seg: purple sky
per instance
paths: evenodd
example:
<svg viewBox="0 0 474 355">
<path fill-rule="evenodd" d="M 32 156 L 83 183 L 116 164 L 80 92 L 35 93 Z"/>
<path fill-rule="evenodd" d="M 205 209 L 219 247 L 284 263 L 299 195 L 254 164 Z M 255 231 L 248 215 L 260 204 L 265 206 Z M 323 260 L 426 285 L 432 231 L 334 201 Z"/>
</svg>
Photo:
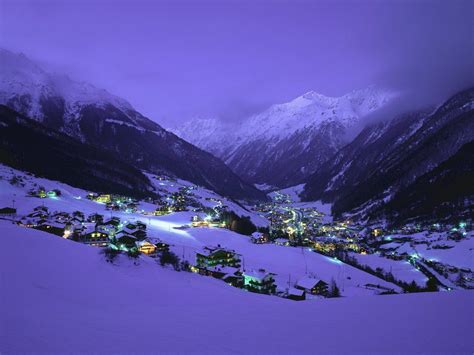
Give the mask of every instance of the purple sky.
<svg viewBox="0 0 474 355">
<path fill-rule="evenodd" d="M 236 120 L 266 107 L 272 103 L 285 102 L 311 89 L 328 95 L 337 95 L 372 84 L 423 91 L 434 97 L 474 83 L 472 68 L 473 56 L 472 1 L 287 1 L 176 1 L 172 2 L 146 1 L 47 1 L 0 0 L 0 45 L 42 61 L 55 70 L 68 73 L 71 77 L 91 82 L 129 100 L 138 110 L 166 126 L 193 116 L 217 115 L 228 120 Z"/>
</svg>

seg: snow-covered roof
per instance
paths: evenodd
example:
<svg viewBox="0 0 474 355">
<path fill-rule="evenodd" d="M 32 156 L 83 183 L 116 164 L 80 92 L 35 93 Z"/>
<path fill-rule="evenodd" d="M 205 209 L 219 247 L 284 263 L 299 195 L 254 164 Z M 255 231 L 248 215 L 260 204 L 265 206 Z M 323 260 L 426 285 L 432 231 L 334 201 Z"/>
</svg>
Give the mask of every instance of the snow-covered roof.
<svg viewBox="0 0 474 355">
<path fill-rule="evenodd" d="M 48 221 L 44 224 L 51 226 L 52 227 L 60 228 L 64 228 L 64 223 L 59 222 L 55 221 Z"/>
<path fill-rule="evenodd" d="M 317 283 L 321 281 L 320 279 L 308 277 L 305 277 L 301 279 L 295 284 L 299 287 L 306 289 L 311 289 L 315 287 Z"/>
<path fill-rule="evenodd" d="M 299 297 L 303 296 L 305 291 L 304 290 L 300 290 L 295 288 L 290 288 L 288 291 L 288 295 L 297 296 L 301 296 Z"/>
<path fill-rule="evenodd" d="M 88 224 L 90 225 L 85 226 L 84 232 L 82 233 L 87 234 L 92 233 L 96 231 L 95 227 L 96 226 Z"/>
<path fill-rule="evenodd" d="M 123 238 L 121 237 L 126 237 L 136 239 L 136 237 L 124 231 L 119 231 L 119 232 L 115 234 L 115 238 L 118 239 Z"/>
<path fill-rule="evenodd" d="M 390 243 L 381 245 L 380 248 L 383 249 L 393 249 L 397 248 L 402 245 L 401 244 L 396 242 L 392 242 Z"/>
<path fill-rule="evenodd" d="M 248 277 L 250 277 L 257 280 L 263 280 L 269 276 L 275 275 L 275 274 L 268 272 L 262 269 L 258 269 L 260 270 L 252 270 L 248 272 L 244 272 L 244 275 Z"/>
</svg>

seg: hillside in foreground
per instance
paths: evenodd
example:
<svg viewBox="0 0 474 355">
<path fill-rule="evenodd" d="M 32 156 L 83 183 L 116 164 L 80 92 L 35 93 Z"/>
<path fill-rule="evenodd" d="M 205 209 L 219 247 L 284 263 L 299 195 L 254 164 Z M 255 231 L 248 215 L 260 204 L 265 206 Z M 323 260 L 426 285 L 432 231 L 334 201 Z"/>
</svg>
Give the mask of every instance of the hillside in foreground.
<svg viewBox="0 0 474 355">
<path fill-rule="evenodd" d="M 176 353 L 189 352 L 212 353 L 341 353 L 349 352 L 400 353 L 470 353 L 474 346 L 471 336 L 473 326 L 472 313 L 474 301 L 472 292 L 465 291 L 430 293 L 374 297 L 358 297 L 309 302 L 294 302 L 278 298 L 248 293 L 229 287 L 221 287 L 218 281 L 189 273 L 181 273 L 158 267 L 142 256 L 136 266 L 126 257 L 122 257 L 113 264 L 107 263 L 97 248 L 82 245 L 35 230 L 18 227 L 4 221 L 0 223 L 2 241 L 0 264 L 2 271 L 2 299 L 0 303 L 2 318 L 2 354 L 32 352 L 65 353 L 69 351 L 107 353 Z M 250 348 L 245 346 L 251 339 L 254 345 Z"/>
</svg>

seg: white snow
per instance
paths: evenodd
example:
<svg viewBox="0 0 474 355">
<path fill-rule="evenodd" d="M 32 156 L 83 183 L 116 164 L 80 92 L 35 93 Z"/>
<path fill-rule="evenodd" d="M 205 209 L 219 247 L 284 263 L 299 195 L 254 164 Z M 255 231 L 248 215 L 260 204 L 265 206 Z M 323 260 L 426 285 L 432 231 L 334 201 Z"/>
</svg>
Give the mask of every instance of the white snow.
<svg viewBox="0 0 474 355">
<path fill-rule="evenodd" d="M 110 104 L 121 110 L 125 113 L 133 108 L 127 101 L 112 94 L 103 89 L 100 89 L 88 83 L 75 81 L 66 76 L 47 72 L 39 65 L 22 54 L 17 54 L 0 48 L 0 103 L 4 104 L 13 97 L 25 95 L 31 95 L 31 101 L 29 102 L 27 112 L 22 112 L 30 117 L 41 121 L 42 115 L 40 104 L 41 97 L 61 97 L 65 99 L 66 119 L 73 119 L 77 114 L 79 109 L 85 105 L 91 104 L 99 106 L 103 106 Z M 16 108 L 20 110 L 21 106 Z"/>
<path fill-rule="evenodd" d="M 460 268 L 466 268 L 474 270 L 474 236 L 458 242 L 444 243 L 445 244 L 450 244 L 451 248 L 449 249 L 440 249 L 430 248 L 425 244 L 415 245 L 413 248 L 416 253 L 426 259 L 436 261 L 440 261 L 446 264 Z"/>
<path fill-rule="evenodd" d="M 244 292 L 212 278 L 162 268 L 146 257 L 141 257 L 137 266 L 124 256 L 112 264 L 107 263 L 97 248 L 82 245 L 35 230 L 17 227 L 7 222 L 0 221 L 2 244 L 0 256 L 2 299 L 0 303 L 0 350 L 4 354 L 27 353 L 99 353 L 103 354 L 134 353 L 280 354 L 353 353 L 471 353 L 474 348 L 472 337 L 472 312 L 474 299 L 472 292 L 443 292 L 437 293 L 306 301 L 299 302 Z"/>
<path fill-rule="evenodd" d="M 300 195 L 304 188 L 305 184 L 301 184 L 279 190 L 278 191 L 279 193 L 288 195 L 291 199 L 292 201 L 296 202 L 300 202 L 301 200 L 299 195 Z M 270 197 L 275 195 L 275 192 L 273 192 L 268 194 Z"/>
<path fill-rule="evenodd" d="M 299 131 L 315 129 L 325 122 L 338 121 L 346 128 L 357 124 L 361 118 L 384 106 L 398 94 L 371 86 L 364 89 L 354 91 L 339 97 L 330 97 L 311 91 L 288 102 L 271 106 L 262 112 L 246 118 L 238 127 L 226 124 L 216 118 L 191 120 L 172 130 L 182 138 L 229 161 L 234 151 L 240 147 L 251 142 L 264 141 L 267 145 L 273 145 Z"/>
<path fill-rule="evenodd" d="M 123 220 L 132 221 L 140 220 L 147 225 L 147 233 L 149 238 L 158 239 L 171 244 L 178 255 L 194 264 L 196 251 L 200 251 L 207 246 L 215 246 L 219 244 L 223 247 L 231 249 L 242 255 L 244 269 L 258 269 L 263 268 L 270 272 L 276 273 L 276 279 L 279 289 L 284 290 L 288 285 L 288 279 L 292 284 L 298 279 L 308 274 L 312 274 L 328 282 L 333 278 L 341 287 L 341 293 L 346 296 L 373 295 L 375 290 L 365 288 L 365 284 L 376 284 L 399 291 L 399 287 L 336 260 L 302 248 L 291 248 L 268 244 L 259 245 L 251 243 L 250 237 L 235 233 L 224 228 L 195 228 L 177 229 L 185 225 L 189 225 L 194 212 L 180 212 L 158 217 L 154 216 L 145 216 L 137 213 L 113 212 L 104 210 L 106 206 L 83 198 L 88 192 L 60 183 L 38 178 L 33 178 L 23 175 L 28 184 L 23 188 L 11 186 L 8 182 L 9 170 L 21 175 L 18 171 L 2 167 L 1 173 L 8 178 L 0 180 L 0 200 L 5 205 L 10 205 L 13 198 L 18 209 L 18 214 L 24 215 L 31 212 L 34 207 L 43 204 L 53 211 L 59 211 L 72 212 L 76 210 L 82 211 L 87 215 L 98 212 L 106 216 L 117 216 Z M 62 193 L 61 197 L 53 199 L 41 199 L 25 196 L 33 181 L 49 190 L 59 188 Z M 149 204 L 141 203 L 140 208 L 154 210 L 154 206 Z M 177 188 L 178 181 L 173 183 L 173 188 Z M 82 196 L 81 200 L 76 198 Z"/>
<path fill-rule="evenodd" d="M 363 255 L 361 254 L 351 253 L 351 256 L 353 256 L 357 259 L 360 264 L 370 266 L 374 271 L 376 268 L 380 268 L 384 270 L 384 272 L 391 272 L 395 278 L 395 279 L 409 283 L 415 281 L 420 287 L 425 287 L 428 280 L 427 277 L 407 261 L 403 260 L 398 261 L 383 257 L 377 253 L 373 254 L 369 254 Z"/>
</svg>

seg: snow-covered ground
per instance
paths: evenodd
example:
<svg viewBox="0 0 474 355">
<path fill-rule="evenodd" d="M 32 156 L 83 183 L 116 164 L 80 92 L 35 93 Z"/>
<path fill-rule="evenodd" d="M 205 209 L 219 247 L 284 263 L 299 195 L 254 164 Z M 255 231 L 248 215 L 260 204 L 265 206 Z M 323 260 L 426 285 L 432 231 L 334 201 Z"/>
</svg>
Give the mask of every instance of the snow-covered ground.
<svg viewBox="0 0 474 355">
<path fill-rule="evenodd" d="M 379 290 L 365 288 L 366 283 L 401 291 L 399 287 L 334 259 L 316 253 L 304 248 L 283 247 L 272 244 L 252 244 L 249 237 L 221 228 L 198 228 L 176 229 L 189 223 L 194 212 L 180 212 L 158 217 L 154 216 L 146 216 L 136 213 L 114 212 L 106 211 L 105 205 L 85 199 L 87 192 L 61 183 L 39 178 L 34 178 L 3 166 L 1 171 L 4 177 L 0 182 L 0 200 L 3 205 L 11 205 L 13 199 L 20 215 L 30 213 L 34 207 L 43 204 L 53 211 L 62 211 L 71 212 L 78 210 L 88 215 L 96 212 L 103 214 L 107 217 L 116 216 L 123 220 L 134 221 L 139 220 L 147 224 L 147 234 L 150 239 L 157 238 L 173 245 L 172 248 L 178 256 L 187 260 L 194 264 L 196 251 L 200 251 L 206 246 L 215 246 L 220 245 L 234 250 L 242 256 L 242 266 L 247 270 L 263 268 L 277 274 L 275 278 L 279 289 L 284 290 L 306 275 L 313 275 L 322 279 L 329 283 L 333 278 L 341 289 L 341 294 L 345 296 L 368 295 L 375 295 Z M 26 196 L 26 192 L 33 182 L 43 186 L 48 190 L 56 188 L 60 189 L 62 193 L 61 197 L 41 199 Z M 12 186 L 8 181 L 11 171 L 18 175 L 24 176 L 25 187 Z M 153 204 L 142 203 L 141 208 L 153 210 Z M 173 182 L 171 188 L 176 188 L 177 182 Z M 163 189 L 167 185 L 160 185 Z"/>
<path fill-rule="evenodd" d="M 230 287 L 223 287 L 220 281 L 185 272 L 178 273 L 158 266 L 150 259 L 142 257 L 136 266 L 124 255 L 115 264 L 107 263 L 97 248 L 81 245 L 40 231 L 18 227 L 8 222 L 0 221 L 2 245 L 0 249 L 0 266 L 2 271 L 0 313 L 0 351 L 5 354 L 28 353 L 149 353 L 266 354 L 363 353 L 472 353 L 474 346 L 472 337 L 474 293 L 465 291 L 371 297 L 363 297 L 297 302 L 249 293 Z"/>
<path fill-rule="evenodd" d="M 147 224 L 148 236 L 170 243 L 178 256 L 194 263 L 196 252 L 208 245 L 220 245 L 234 250 L 242 256 L 242 266 L 247 270 L 263 268 L 274 273 L 279 289 L 283 290 L 308 274 L 329 281 L 334 278 L 345 297 L 338 299 L 313 299 L 302 302 L 295 302 L 272 296 L 265 296 L 246 292 L 209 277 L 162 268 L 153 259 L 141 256 L 137 266 L 127 256 L 120 256 L 113 264 L 106 262 L 99 249 L 74 242 L 36 230 L 17 226 L 10 221 L 0 220 L 1 255 L 0 352 L 5 354 L 26 352 L 167 353 L 266 353 L 417 352 L 470 353 L 474 348 L 468 334 L 473 327 L 471 314 L 473 303 L 472 293 L 462 292 L 370 297 L 352 297 L 376 294 L 378 292 L 363 285 L 374 284 L 400 291 L 399 287 L 334 259 L 323 256 L 304 248 L 252 244 L 248 237 L 221 228 L 175 228 L 188 224 L 194 212 L 180 212 L 158 217 L 132 213 L 106 211 L 105 205 L 85 199 L 87 192 L 58 182 L 37 178 L 0 165 L 0 207 L 15 205 L 20 216 L 26 214 L 39 205 L 45 205 L 52 211 L 98 213 L 131 221 L 140 220 Z M 256 220 L 262 217 L 205 189 L 194 187 L 192 191 L 198 200 L 210 207 L 222 202 Z M 46 190 L 61 189 L 61 197 L 40 199 L 25 194 L 35 184 L 44 186 Z M 154 181 L 163 192 L 171 193 L 190 183 L 183 181 Z M 407 263 L 407 269 L 395 271 L 421 282 Z M 8 180 L 14 175 L 22 177 L 24 186 L 12 186 Z M 143 201 L 139 208 L 151 211 L 156 207 Z M 452 249 L 435 251 L 448 252 Z M 434 336 L 441 333 L 446 337 Z"/>
<path fill-rule="evenodd" d="M 312 201 L 302 202 L 300 196 L 304 188 L 304 184 L 300 184 L 294 186 L 279 190 L 273 191 L 267 194 L 272 200 L 277 200 L 283 198 L 286 202 L 279 201 L 278 204 L 281 206 L 285 206 L 300 209 L 307 208 L 311 208 L 316 210 L 322 214 L 322 223 L 329 223 L 333 221 L 331 213 L 332 204 L 328 203 L 324 203 L 320 200 L 316 201 Z"/>
<path fill-rule="evenodd" d="M 430 260 L 439 261 L 454 266 L 462 268 L 468 268 L 474 271 L 474 238 L 471 236 L 470 238 L 457 242 L 452 241 L 446 242 L 444 244 L 452 247 L 449 249 L 438 249 L 430 248 L 424 244 L 413 246 L 416 253 L 426 259 Z"/>
<path fill-rule="evenodd" d="M 364 255 L 355 253 L 351 253 L 351 256 L 355 257 L 360 264 L 370 266 L 374 270 L 377 268 L 381 268 L 385 272 L 391 272 L 395 278 L 395 279 L 409 283 L 413 281 L 422 287 L 425 287 L 428 280 L 426 276 L 407 261 L 403 260 L 398 261 L 386 258 L 377 253 Z"/>
<path fill-rule="evenodd" d="M 274 197 L 277 193 L 288 195 L 291 199 L 292 201 L 296 202 L 300 202 L 301 200 L 299 195 L 300 195 L 304 188 L 304 184 L 301 184 L 283 189 L 276 191 L 274 191 L 268 194 L 270 197 Z"/>
<path fill-rule="evenodd" d="M 217 207 L 220 203 L 227 206 L 229 210 L 233 211 L 240 216 L 248 216 L 257 227 L 264 227 L 268 226 L 269 222 L 258 214 L 230 199 L 223 197 L 212 191 L 203 187 L 195 185 L 190 182 L 181 179 L 169 180 L 158 180 L 155 175 L 144 172 L 158 191 L 170 194 L 171 193 L 178 192 L 180 188 L 187 187 L 193 187 L 192 193 L 195 195 L 196 200 L 206 207 Z"/>
<path fill-rule="evenodd" d="M 463 239 L 458 241 L 448 240 L 445 233 L 433 232 L 435 233 L 422 232 L 406 235 L 392 235 L 393 242 L 383 245 L 382 248 L 387 249 L 393 249 L 394 253 L 399 254 L 405 253 L 411 255 L 417 255 L 427 260 L 438 261 L 452 266 L 474 270 L 474 231 L 466 233 Z"/>
</svg>

